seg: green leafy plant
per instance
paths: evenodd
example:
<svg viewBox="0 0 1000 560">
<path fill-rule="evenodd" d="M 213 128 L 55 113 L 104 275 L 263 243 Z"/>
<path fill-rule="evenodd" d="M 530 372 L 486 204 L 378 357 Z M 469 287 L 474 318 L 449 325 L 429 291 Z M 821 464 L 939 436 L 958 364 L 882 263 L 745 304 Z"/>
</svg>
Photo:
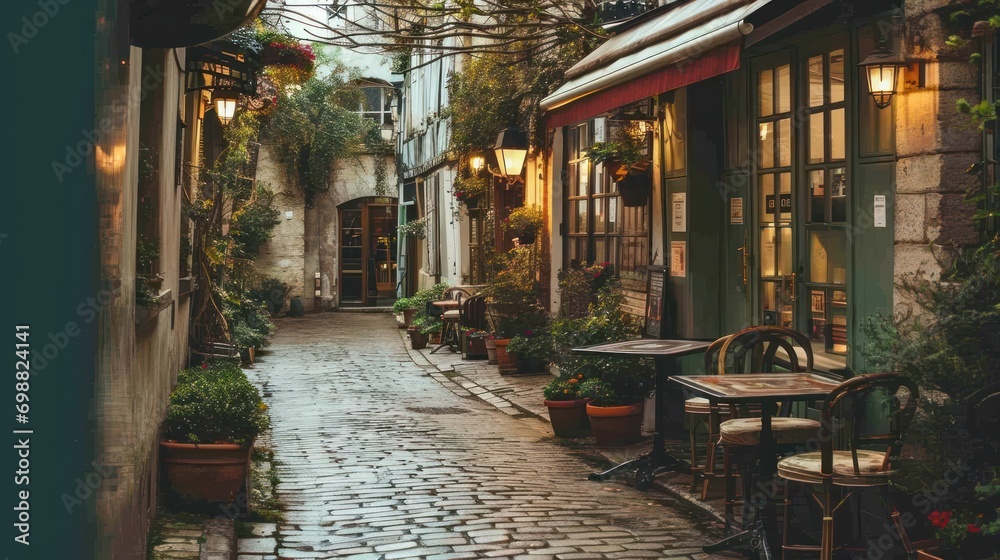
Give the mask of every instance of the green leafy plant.
<svg viewBox="0 0 1000 560">
<path fill-rule="evenodd" d="M 543 395 L 546 400 L 555 401 L 563 401 L 576 400 L 580 398 L 580 388 L 584 379 L 582 375 L 568 377 L 562 376 L 553 379 L 543 388 Z"/>
<path fill-rule="evenodd" d="M 276 278 L 269 277 L 260 281 L 258 285 L 254 287 L 250 290 L 248 295 L 252 300 L 262 302 L 272 316 L 280 312 L 284 306 L 286 298 L 291 291 L 291 287 L 284 282 Z"/>
<path fill-rule="evenodd" d="M 273 206 L 273 193 L 264 189 L 260 189 L 257 199 L 234 212 L 232 218 L 232 228 L 230 233 L 234 243 L 233 248 L 234 256 L 238 258 L 255 258 L 259 253 L 260 249 L 273 235 L 273 229 L 281 222 L 278 218 L 280 214 L 279 210 Z"/>
<path fill-rule="evenodd" d="M 149 239 L 140 234 L 137 238 L 136 243 L 136 269 L 139 274 L 145 274 L 149 275 L 157 273 L 154 269 L 160 254 L 160 248 L 158 240 L 153 239 Z"/>
<path fill-rule="evenodd" d="M 630 404 L 623 401 L 611 384 L 599 378 L 589 378 L 580 383 L 578 394 L 580 398 L 590 399 L 595 406 L 614 406 L 626 404 Z"/>
<path fill-rule="evenodd" d="M 419 239 L 423 239 L 426 233 L 427 217 L 426 216 L 405 223 L 398 226 L 397 233 L 400 236 L 410 236 Z"/>
<path fill-rule="evenodd" d="M 550 329 L 553 342 L 552 362 L 557 365 L 562 375 L 571 376 L 583 375 L 588 381 L 595 380 L 601 382 L 614 393 L 614 397 L 603 396 L 596 404 L 605 406 L 601 403 L 630 404 L 642 400 L 654 388 L 654 371 L 648 360 L 610 357 L 586 357 L 572 353 L 572 348 L 610 342 L 622 341 L 636 338 L 641 332 L 641 320 L 623 310 L 624 296 L 616 282 L 608 282 L 598 290 L 587 315 L 580 317 L 559 316 L 551 320 Z"/>
<path fill-rule="evenodd" d="M 406 310 L 416 309 L 417 305 L 412 298 L 403 297 L 396 300 L 393 305 L 393 313 L 401 313 Z"/>
<path fill-rule="evenodd" d="M 560 298 L 560 314 L 566 318 L 579 318 L 588 315 L 590 306 L 595 302 L 597 294 L 606 284 L 614 279 L 613 267 L 607 262 L 585 266 L 575 263 L 567 270 L 561 271 L 557 275 Z"/>
<path fill-rule="evenodd" d="M 552 354 L 553 350 L 553 342 L 552 337 L 547 328 L 543 327 L 535 330 L 529 329 L 513 337 L 508 344 L 507 351 L 512 353 L 516 353 L 519 358 L 530 358 L 543 359 L 547 360 Z"/>
<path fill-rule="evenodd" d="M 618 128 L 613 139 L 607 142 L 597 142 L 592 146 L 584 150 L 586 157 L 596 164 L 604 164 L 616 181 L 620 181 L 631 172 L 645 172 L 651 161 L 647 154 L 646 135 L 643 128 L 641 128 L 638 121 L 629 121 Z"/>
<path fill-rule="evenodd" d="M 474 176 L 460 176 L 454 181 L 452 192 L 454 197 L 461 202 L 468 202 L 481 199 L 489 192 L 489 182 L 486 178 Z"/>
<path fill-rule="evenodd" d="M 512 210 L 503 223 L 503 228 L 507 231 L 517 233 L 536 233 L 542 228 L 544 221 L 544 216 L 542 210 L 536 205 L 518 207 Z"/>
<path fill-rule="evenodd" d="M 495 254 L 489 257 L 487 263 L 488 270 L 487 283 L 481 291 L 486 298 L 489 305 L 488 309 L 494 330 L 503 338 L 509 338 L 525 331 L 537 329 L 545 325 L 545 318 L 540 303 L 542 288 L 537 276 L 539 256 L 528 247 L 521 246 L 505 253 Z"/>
<path fill-rule="evenodd" d="M 249 445 L 259 433 L 269 427 L 270 420 L 258 390 L 247 378 L 241 369 L 231 362 L 206 364 L 204 368 L 187 370 L 179 375 L 179 383 L 171 395 L 164 423 L 164 438 L 185 443 L 213 443 L 222 442 Z"/>
</svg>

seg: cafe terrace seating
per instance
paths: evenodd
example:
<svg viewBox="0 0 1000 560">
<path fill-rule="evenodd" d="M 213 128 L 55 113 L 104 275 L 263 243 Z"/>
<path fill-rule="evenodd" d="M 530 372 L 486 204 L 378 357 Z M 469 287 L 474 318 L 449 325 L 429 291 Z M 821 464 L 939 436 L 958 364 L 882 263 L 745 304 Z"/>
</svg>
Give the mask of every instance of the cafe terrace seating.
<svg viewBox="0 0 1000 560">
<path fill-rule="evenodd" d="M 720 375 L 729 372 L 765 373 L 784 371 L 792 373 L 813 370 L 813 356 L 807 336 L 791 329 L 775 326 L 760 326 L 746 329 L 725 338 L 719 348 L 714 368 Z M 702 499 L 707 497 L 710 481 L 717 477 L 715 441 L 721 446 L 723 451 L 723 477 L 725 482 L 725 516 L 727 529 L 732 523 L 735 515 L 734 509 L 739 503 L 736 499 L 736 459 L 745 466 L 752 464 L 761 433 L 760 405 L 749 405 L 737 410 L 733 406 L 729 412 L 730 419 L 717 424 L 718 418 L 709 421 L 711 442 L 704 471 Z M 817 433 L 820 424 L 814 420 L 790 417 L 790 409 L 786 405 L 772 421 L 772 428 L 777 444 L 783 446 L 805 442 Z M 800 365 L 800 360 L 805 362 L 805 370 Z"/>
<path fill-rule="evenodd" d="M 893 473 L 890 460 L 899 453 L 903 436 L 917 408 L 918 390 L 913 382 L 898 374 L 873 374 L 854 378 L 844 382 L 828 395 L 821 409 L 822 431 L 818 434 L 821 450 L 793 455 L 780 460 L 777 467 L 779 477 L 791 482 L 805 484 L 822 510 L 822 534 L 820 545 L 789 544 L 789 515 L 785 515 L 783 538 L 783 551 L 819 551 L 821 560 L 831 560 L 834 549 L 834 514 L 857 492 L 865 488 L 886 488 Z M 871 426 L 880 423 L 868 421 L 867 413 L 874 408 L 870 404 L 876 405 L 880 418 L 886 419 L 882 426 Z M 833 496 L 836 488 L 847 488 L 847 494 L 842 500 Z M 834 449 L 837 440 L 846 443 L 846 449 Z"/>
</svg>

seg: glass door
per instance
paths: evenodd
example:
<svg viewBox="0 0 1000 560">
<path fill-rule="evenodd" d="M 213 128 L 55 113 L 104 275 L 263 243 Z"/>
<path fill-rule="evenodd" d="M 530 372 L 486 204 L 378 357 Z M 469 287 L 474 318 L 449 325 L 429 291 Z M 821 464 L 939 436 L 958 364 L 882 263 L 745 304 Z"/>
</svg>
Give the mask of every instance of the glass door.
<svg viewBox="0 0 1000 560">
<path fill-rule="evenodd" d="M 793 219 L 794 209 L 792 191 L 793 156 L 792 117 L 793 98 L 792 89 L 792 66 L 786 59 L 755 70 L 756 105 L 754 133 L 757 141 L 757 163 L 756 186 L 758 202 L 758 231 L 757 262 L 760 311 L 763 324 L 794 327 L 795 275 L 793 268 Z"/>
</svg>

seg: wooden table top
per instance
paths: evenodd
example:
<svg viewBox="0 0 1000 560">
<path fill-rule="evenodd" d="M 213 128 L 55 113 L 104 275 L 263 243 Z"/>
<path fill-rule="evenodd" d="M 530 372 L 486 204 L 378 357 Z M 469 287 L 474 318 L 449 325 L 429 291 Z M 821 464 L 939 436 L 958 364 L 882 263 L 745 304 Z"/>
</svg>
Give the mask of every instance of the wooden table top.
<svg viewBox="0 0 1000 560">
<path fill-rule="evenodd" d="M 573 348 L 572 352 L 580 354 L 586 354 L 627 357 L 661 357 L 680 356 L 704 351 L 712 343 L 705 341 L 687 340 L 651 339 L 638 339 L 627 341 L 608 343 L 585 347 Z"/>
<path fill-rule="evenodd" d="M 704 375 L 688 376 L 671 376 L 668 381 L 717 402 L 761 402 L 765 401 L 822 400 L 839 385 L 840 381 L 814 373 L 765 373 L 759 374 Z"/>
</svg>

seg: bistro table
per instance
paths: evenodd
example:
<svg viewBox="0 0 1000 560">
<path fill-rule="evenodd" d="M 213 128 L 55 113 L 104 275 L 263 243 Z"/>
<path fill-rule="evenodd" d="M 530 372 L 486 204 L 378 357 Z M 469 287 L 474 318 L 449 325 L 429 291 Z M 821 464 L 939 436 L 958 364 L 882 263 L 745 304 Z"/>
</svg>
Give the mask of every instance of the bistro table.
<svg viewBox="0 0 1000 560">
<path fill-rule="evenodd" d="M 750 510 L 756 516 L 743 524 L 749 529 L 702 549 L 708 553 L 739 547 L 748 548 L 759 557 L 770 560 L 777 544 L 776 517 L 773 498 L 766 490 L 776 488 L 772 484 L 777 471 L 777 448 L 772 429 L 772 417 L 776 412 L 778 403 L 821 401 L 839 385 L 839 380 L 816 373 L 752 374 L 677 376 L 670 377 L 669 382 L 698 395 L 706 397 L 713 406 L 720 404 L 731 405 L 757 403 L 761 404 L 761 431 L 757 449 L 759 478 L 759 488 L 763 489 L 763 504 Z M 745 476 L 743 502 L 750 505 L 752 485 Z"/>
<path fill-rule="evenodd" d="M 667 470 L 676 469 L 678 462 L 666 453 L 663 421 L 665 408 L 663 394 L 668 376 L 668 370 L 677 370 L 676 359 L 682 356 L 703 352 L 711 345 L 709 341 L 656 339 L 639 339 L 571 349 L 578 354 L 609 357 L 653 358 L 655 366 L 655 400 L 656 406 L 654 437 L 650 452 L 620 464 L 602 472 L 590 474 L 589 480 L 600 481 L 609 479 L 614 471 L 634 468 L 636 472 L 636 488 L 645 489 L 649 487 L 657 473 Z"/>
<path fill-rule="evenodd" d="M 444 327 L 441 338 L 441 343 L 431 351 L 432 354 L 447 346 L 451 346 L 453 342 L 457 339 L 457 325 L 453 328 L 448 322 L 444 322 Z M 461 303 L 457 300 L 449 299 L 430 302 L 432 306 L 441 310 L 442 317 L 446 311 L 459 309 Z"/>
</svg>

